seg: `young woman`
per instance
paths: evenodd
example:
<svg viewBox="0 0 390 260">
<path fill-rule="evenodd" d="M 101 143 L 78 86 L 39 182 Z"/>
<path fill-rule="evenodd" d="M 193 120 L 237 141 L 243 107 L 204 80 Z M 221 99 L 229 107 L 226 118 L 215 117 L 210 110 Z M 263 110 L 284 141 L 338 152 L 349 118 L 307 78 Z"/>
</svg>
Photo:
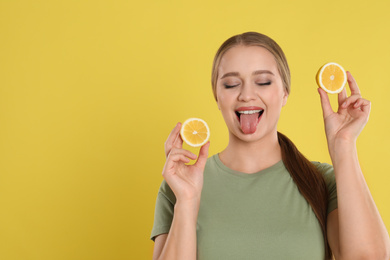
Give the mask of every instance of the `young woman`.
<svg viewBox="0 0 390 260">
<path fill-rule="evenodd" d="M 336 259 L 389 259 L 390 249 L 389 235 L 372 198 L 360 168 L 356 148 L 356 140 L 369 118 L 370 102 L 362 97 L 354 79 L 348 71 L 348 84 L 352 94 L 348 98 L 345 89 L 338 95 L 339 107 L 337 113 L 332 110 L 327 94 L 319 88 L 329 152 L 333 165 L 308 161 L 287 137 L 277 131 L 277 125 L 282 107 L 286 104 L 290 89 L 290 71 L 284 54 L 278 44 L 265 35 L 253 32 L 248 32 L 228 38 L 221 46 L 215 55 L 212 72 L 212 85 L 214 96 L 229 131 L 229 144 L 223 151 L 208 158 L 209 141 L 201 148 L 198 156 L 182 148 L 182 140 L 179 134 L 181 123 L 176 124 L 165 144 L 166 161 L 163 171 L 163 180 L 157 198 L 154 224 L 151 237 L 155 242 L 153 259 L 163 260 L 220 259 L 331 259 L 333 254 Z M 193 165 L 186 165 L 191 159 L 198 161 Z"/>
</svg>

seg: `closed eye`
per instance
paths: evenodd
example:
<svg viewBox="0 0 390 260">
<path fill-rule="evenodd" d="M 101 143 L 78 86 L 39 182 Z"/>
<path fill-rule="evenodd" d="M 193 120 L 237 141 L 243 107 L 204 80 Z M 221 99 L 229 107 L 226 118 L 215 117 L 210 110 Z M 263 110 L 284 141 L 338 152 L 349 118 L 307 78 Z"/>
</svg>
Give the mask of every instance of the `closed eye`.
<svg viewBox="0 0 390 260">
<path fill-rule="evenodd" d="M 224 84 L 225 88 L 232 88 L 237 86 L 239 85 L 228 85 Z"/>
<path fill-rule="evenodd" d="M 266 82 L 268 83 L 258 83 L 256 84 L 262 86 L 267 85 L 271 85 L 271 82 Z"/>
</svg>

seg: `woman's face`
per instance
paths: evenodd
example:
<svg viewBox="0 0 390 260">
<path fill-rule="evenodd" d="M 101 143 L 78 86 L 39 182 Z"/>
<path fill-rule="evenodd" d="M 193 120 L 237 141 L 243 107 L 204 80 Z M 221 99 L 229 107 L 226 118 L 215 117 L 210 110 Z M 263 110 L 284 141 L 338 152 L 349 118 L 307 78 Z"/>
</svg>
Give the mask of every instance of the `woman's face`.
<svg viewBox="0 0 390 260">
<path fill-rule="evenodd" d="M 269 51 L 262 47 L 256 46 L 243 46 L 239 45 L 229 49 L 223 56 L 218 69 L 217 92 L 217 104 L 223 116 L 230 133 L 242 140 L 249 141 L 254 141 L 277 131 L 277 124 L 282 107 L 286 104 L 287 100 L 288 94 L 283 85 L 274 57 Z"/>
</svg>

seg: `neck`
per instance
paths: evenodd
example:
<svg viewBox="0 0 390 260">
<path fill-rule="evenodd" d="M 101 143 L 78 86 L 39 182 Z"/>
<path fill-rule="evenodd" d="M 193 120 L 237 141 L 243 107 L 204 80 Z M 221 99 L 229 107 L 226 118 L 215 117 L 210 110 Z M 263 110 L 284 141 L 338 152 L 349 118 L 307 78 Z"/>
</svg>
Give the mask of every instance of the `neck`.
<svg viewBox="0 0 390 260">
<path fill-rule="evenodd" d="M 277 163 L 282 159 L 281 150 L 278 140 L 277 133 L 276 131 L 254 142 L 247 142 L 240 139 L 230 133 L 228 146 L 219 155 L 220 160 L 228 167 L 234 170 L 246 173 L 254 173 L 267 168 Z"/>
</svg>

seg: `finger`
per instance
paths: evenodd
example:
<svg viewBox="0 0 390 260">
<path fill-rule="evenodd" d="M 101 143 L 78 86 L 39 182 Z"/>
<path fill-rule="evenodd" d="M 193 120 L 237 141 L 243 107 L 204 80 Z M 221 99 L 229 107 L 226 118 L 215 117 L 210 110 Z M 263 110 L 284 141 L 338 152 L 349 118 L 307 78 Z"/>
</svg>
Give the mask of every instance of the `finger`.
<svg viewBox="0 0 390 260">
<path fill-rule="evenodd" d="M 181 125 L 180 121 L 179 123 L 177 123 L 173 130 L 172 130 L 165 143 L 165 151 L 167 157 L 169 153 L 172 148 L 173 147 L 178 134 L 180 131 Z"/>
<path fill-rule="evenodd" d="M 195 164 L 194 164 L 195 166 L 200 168 L 204 168 L 207 161 L 209 148 L 210 144 L 210 141 L 209 141 L 204 145 L 202 146 L 199 152 L 199 155 L 197 160 Z"/>
<path fill-rule="evenodd" d="M 347 71 L 347 78 L 348 84 L 350 88 L 351 92 L 351 95 L 356 95 L 354 94 L 360 95 L 360 90 L 355 80 L 349 71 Z"/>
<path fill-rule="evenodd" d="M 183 142 L 183 140 L 180 134 L 180 130 L 179 128 L 179 132 L 174 142 L 173 146 L 176 148 L 182 148 Z"/>
<path fill-rule="evenodd" d="M 171 132 L 167 140 L 167 143 L 169 143 L 173 144 L 175 139 L 176 139 L 177 134 L 180 132 L 181 124 L 182 123 L 178 122 Z"/>
<path fill-rule="evenodd" d="M 324 119 L 333 113 L 333 111 L 330 104 L 328 95 L 327 94 L 323 89 L 319 88 L 318 87 L 318 91 L 320 95 L 322 108 L 323 112 L 323 113 Z"/>
<path fill-rule="evenodd" d="M 358 100 L 353 104 L 353 108 L 360 108 L 360 105 L 361 107 L 364 101 L 364 99 L 362 98 L 358 98 L 360 99 L 356 99 Z"/>
<path fill-rule="evenodd" d="M 172 156 L 177 154 L 181 154 L 193 160 L 194 160 L 198 157 L 195 154 L 187 150 L 183 149 L 176 148 L 172 148 L 172 149 L 169 155 L 169 156 L 173 155 Z"/>
<path fill-rule="evenodd" d="M 349 97 L 348 97 L 344 102 L 341 107 L 343 109 L 344 109 L 348 108 L 351 104 L 355 104 L 355 102 L 361 97 L 358 95 L 353 95 Z"/>
<path fill-rule="evenodd" d="M 170 158 L 169 160 L 173 162 L 180 162 L 189 163 L 190 161 L 190 159 L 183 154 L 175 154 L 169 157 Z"/>
<path fill-rule="evenodd" d="M 182 154 L 170 154 L 168 157 L 163 170 L 163 176 L 167 173 L 166 169 L 171 169 L 175 167 L 176 164 L 181 162 L 184 163 L 189 163 L 190 161 L 191 160 L 184 155 Z"/>
<path fill-rule="evenodd" d="M 364 101 L 361 107 L 361 110 L 365 113 L 369 114 L 371 109 L 371 102 L 367 100 L 364 100 Z"/>
<path fill-rule="evenodd" d="M 371 102 L 365 99 L 361 98 L 360 98 L 354 103 L 353 108 L 358 109 L 356 108 L 360 108 L 362 111 L 366 112 L 370 110 Z"/>
<path fill-rule="evenodd" d="M 343 106 L 342 105 L 345 101 L 347 97 L 347 92 L 345 86 L 342 91 L 338 94 L 338 102 L 339 106 Z"/>
</svg>

